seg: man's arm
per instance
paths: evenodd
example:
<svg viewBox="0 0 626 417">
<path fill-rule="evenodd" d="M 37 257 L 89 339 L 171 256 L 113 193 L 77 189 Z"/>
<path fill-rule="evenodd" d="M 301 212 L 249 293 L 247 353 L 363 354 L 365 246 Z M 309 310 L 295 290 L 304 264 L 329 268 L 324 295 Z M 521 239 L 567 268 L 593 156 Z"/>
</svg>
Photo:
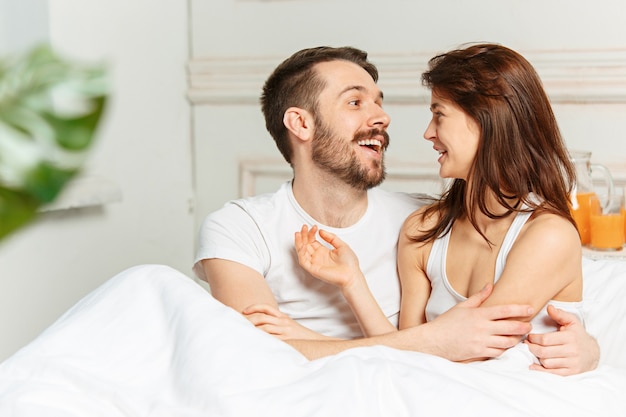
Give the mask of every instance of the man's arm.
<svg viewBox="0 0 626 417">
<path fill-rule="evenodd" d="M 272 329 L 283 327 L 286 319 L 289 323 L 289 335 L 278 335 L 310 359 L 334 354 L 353 347 L 379 345 L 433 354 L 453 360 L 465 360 L 480 357 L 498 357 L 503 351 L 519 342 L 522 336 L 530 332 L 530 324 L 519 321 L 501 320 L 514 317 L 523 317 L 529 315 L 529 306 L 497 306 L 485 308 L 477 308 L 489 295 L 493 289 L 491 285 L 464 302 L 459 304 L 433 321 L 419 326 L 374 337 L 351 340 L 331 340 L 323 335 L 319 335 L 289 319 L 272 312 L 278 311 L 276 301 L 263 277 L 256 271 L 235 262 L 218 259 L 204 259 L 202 263 L 212 294 L 216 299 L 240 312 L 246 312 L 245 316 L 258 327 L 270 333 L 274 333 Z M 268 310 L 258 306 L 250 311 L 247 307 L 255 305 L 268 305 Z"/>
<path fill-rule="evenodd" d="M 435 355 L 455 361 L 463 361 L 477 358 L 496 357 L 519 342 L 523 336 L 530 331 L 531 325 L 526 322 L 506 319 L 527 317 L 533 314 L 530 306 L 518 305 L 498 306 L 478 308 L 494 288 L 490 284 L 482 290 L 430 322 L 413 327 L 373 337 L 351 340 L 287 340 L 288 343 L 310 359 L 314 359 L 338 353 L 350 348 L 379 345 L 383 345 L 403 350 L 416 351 Z"/>
<path fill-rule="evenodd" d="M 253 269 L 239 263 L 222 259 L 213 258 L 202 260 L 202 266 L 213 297 L 219 301 L 241 313 L 253 324 L 260 329 L 281 339 L 330 339 L 332 338 L 317 333 L 303 326 L 283 313 L 279 311 L 276 300 L 263 276 Z"/>
<path fill-rule="evenodd" d="M 204 270 L 206 279 L 211 289 L 211 293 L 217 300 L 241 313 L 247 307 L 254 304 L 265 304 L 277 308 L 277 303 L 270 289 L 262 275 L 253 269 L 236 262 L 215 258 L 202 260 L 202 266 Z"/>
</svg>

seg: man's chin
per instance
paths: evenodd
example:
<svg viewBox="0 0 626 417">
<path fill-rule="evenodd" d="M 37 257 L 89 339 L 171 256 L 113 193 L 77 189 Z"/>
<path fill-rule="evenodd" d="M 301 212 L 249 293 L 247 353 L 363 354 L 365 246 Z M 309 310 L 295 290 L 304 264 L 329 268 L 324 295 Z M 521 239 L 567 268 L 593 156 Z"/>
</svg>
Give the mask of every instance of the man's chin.
<svg viewBox="0 0 626 417">
<path fill-rule="evenodd" d="M 374 176 L 371 176 L 366 179 L 363 180 L 360 185 L 363 190 L 368 190 L 376 187 L 383 183 L 385 178 L 386 178 L 386 173 L 383 171 Z"/>
</svg>

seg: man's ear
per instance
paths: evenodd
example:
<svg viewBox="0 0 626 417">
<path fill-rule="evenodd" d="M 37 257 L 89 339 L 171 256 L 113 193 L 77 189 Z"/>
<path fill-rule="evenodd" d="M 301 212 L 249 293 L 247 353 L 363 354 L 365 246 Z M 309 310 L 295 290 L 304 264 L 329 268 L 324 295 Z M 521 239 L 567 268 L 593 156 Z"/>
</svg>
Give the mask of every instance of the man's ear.
<svg viewBox="0 0 626 417">
<path fill-rule="evenodd" d="M 307 141 L 313 136 L 313 119 L 310 113 L 302 108 L 294 107 L 290 107 L 284 112 L 283 122 L 286 128 L 301 141 Z"/>
</svg>

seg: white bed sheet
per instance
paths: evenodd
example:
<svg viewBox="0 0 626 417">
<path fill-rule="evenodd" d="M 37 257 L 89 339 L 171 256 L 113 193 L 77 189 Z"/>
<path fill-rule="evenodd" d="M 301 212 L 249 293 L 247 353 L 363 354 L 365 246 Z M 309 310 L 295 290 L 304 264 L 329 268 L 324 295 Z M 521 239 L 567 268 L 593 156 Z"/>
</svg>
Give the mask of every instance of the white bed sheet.
<svg viewBox="0 0 626 417">
<path fill-rule="evenodd" d="M 601 366 L 595 371 L 568 378 L 499 365 L 496 361 L 470 365 L 458 364 L 433 356 L 381 347 L 358 348 L 330 357 L 310 362 L 289 346 L 256 329 L 238 314 L 216 301 L 200 286 L 188 277 L 166 266 L 144 265 L 124 271 L 87 296 L 32 342 L 0 365 L 0 417 L 93 417 L 289 416 L 430 416 L 574 416 L 626 416 L 626 262 L 583 260 L 585 275 L 586 320 L 589 332 L 597 337 L 602 349 Z"/>
</svg>

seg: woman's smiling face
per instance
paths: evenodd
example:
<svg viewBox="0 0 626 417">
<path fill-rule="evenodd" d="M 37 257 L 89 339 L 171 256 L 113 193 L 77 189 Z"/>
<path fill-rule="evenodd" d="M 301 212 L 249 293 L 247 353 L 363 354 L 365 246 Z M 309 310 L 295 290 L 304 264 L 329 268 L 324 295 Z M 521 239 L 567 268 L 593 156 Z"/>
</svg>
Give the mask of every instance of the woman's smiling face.
<svg viewBox="0 0 626 417">
<path fill-rule="evenodd" d="M 433 142 L 433 147 L 440 155 L 438 161 L 440 165 L 439 175 L 443 178 L 455 178 L 467 180 L 471 167 L 476 156 L 480 140 L 480 129 L 476 121 L 471 118 L 455 103 L 438 95 L 435 91 L 432 90 L 430 110 L 432 114 L 432 118 L 424 134 L 425 139 Z"/>
</svg>

